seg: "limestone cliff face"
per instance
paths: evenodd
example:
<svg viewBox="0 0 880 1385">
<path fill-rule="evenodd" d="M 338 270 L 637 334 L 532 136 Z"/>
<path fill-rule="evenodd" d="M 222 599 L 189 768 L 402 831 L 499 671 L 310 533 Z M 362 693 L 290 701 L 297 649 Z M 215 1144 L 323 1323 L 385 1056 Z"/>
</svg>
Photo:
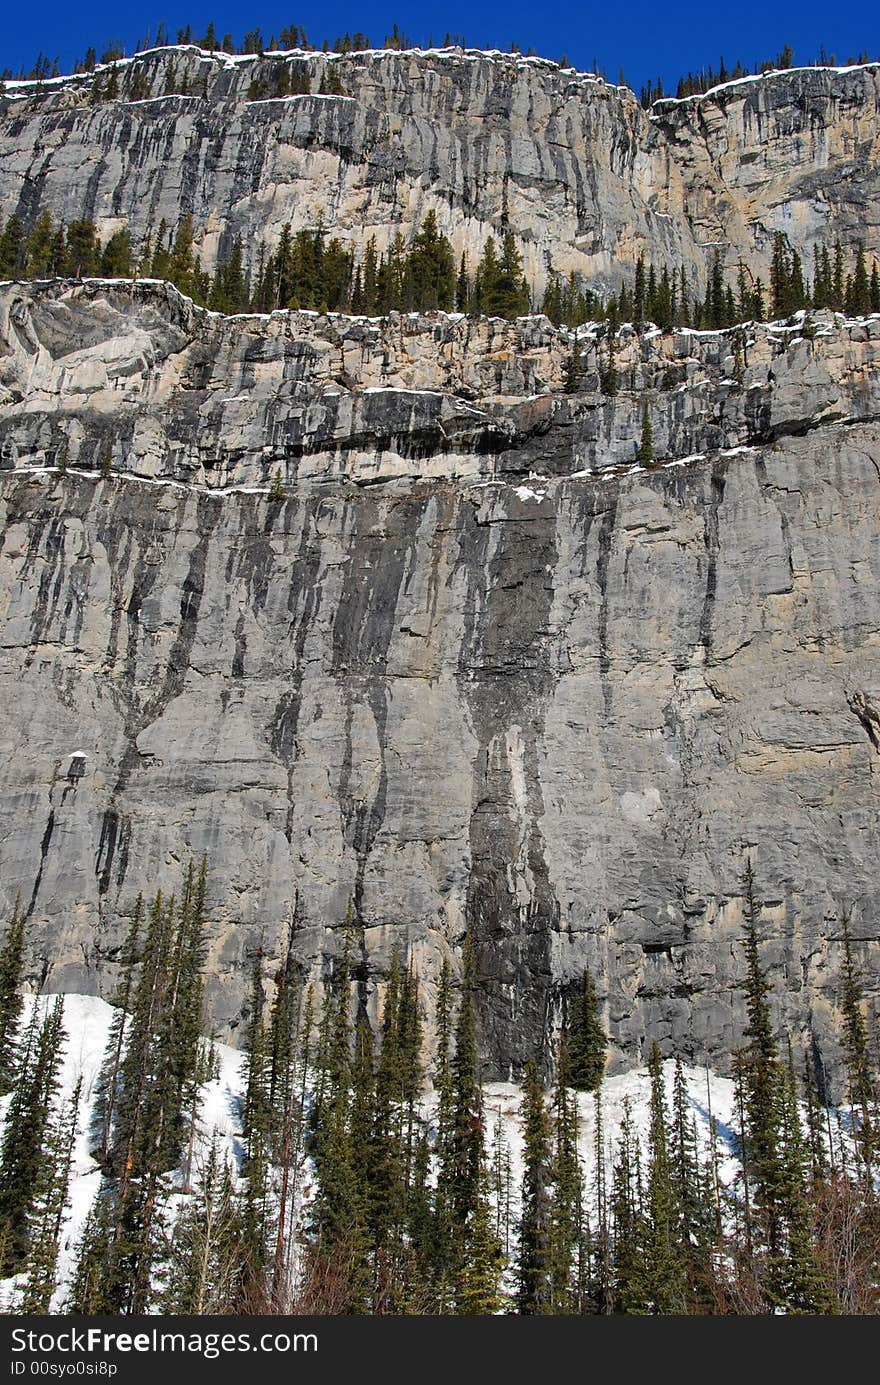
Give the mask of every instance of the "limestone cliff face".
<svg viewBox="0 0 880 1385">
<path fill-rule="evenodd" d="M 52 464 L 61 455 L 80 468 L 99 470 L 107 459 L 120 471 L 221 489 L 234 485 L 266 485 L 277 473 L 284 483 L 300 486 L 333 480 L 360 486 L 393 480 L 460 479 L 480 481 L 538 473 L 556 475 L 633 463 L 639 446 L 643 405 L 648 404 L 657 457 L 667 460 L 766 442 L 827 422 L 872 420 L 880 416 L 880 317 L 852 323 L 825 312 L 787 326 L 754 324 L 731 333 L 622 334 L 615 355 L 621 392 L 611 399 L 599 387 L 608 344 L 592 326 L 575 337 L 540 317 L 506 321 L 447 315 L 393 315 L 384 320 L 288 312 L 232 319 L 199 310 L 170 286 L 92 281 L 84 284 L 0 288 L 0 466 Z M 577 392 L 564 393 L 575 350 L 578 362 Z"/>
<path fill-rule="evenodd" d="M 190 850 L 211 858 L 210 1005 L 221 1034 L 234 1029 L 246 989 L 248 952 L 259 943 L 277 958 L 291 929 L 303 970 L 320 978 L 336 953 L 349 900 L 361 928 L 363 973 L 374 1001 L 394 942 L 412 950 L 429 1004 L 442 957 L 457 961 L 466 933 L 476 941 L 487 1073 L 507 1075 L 546 1037 L 560 995 L 586 963 L 596 972 L 620 1066 L 636 1061 L 651 1040 L 723 1069 L 742 1027 L 742 871 L 747 854 L 755 863 L 780 1022 L 818 1046 L 833 1079 L 839 1071 L 836 1006 L 840 909 L 853 906 L 860 953 L 876 1001 L 880 598 L 880 322 L 817 317 L 814 333 L 761 327 L 741 334 L 628 337 L 618 351 L 621 394 L 603 399 L 595 378 L 604 344 L 585 334 L 579 392 L 560 392 L 573 342 L 540 318 L 509 324 L 436 317 L 375 322 L 299 314 L 228 320 L 199 312 L 170 289 L 97 284 L 7 287 L 0 296 L 0 490 L 1 906 L 19 893 L 28 912 L 34 973 L 47 958 L 54 987 L 112 990 L 126 912 Z M 649 470 L 634 463 L 647 399 L 661 465 Z M 266 493 L 277 470 L 288 487 L 283 503 Z M 86 755 L 84 776 L 68 777 L 73 751 Z M 117 474 L 95 474 L 109 454 Z"/>
<path fill-rule="evenodd" d="M 32 216 L 38 207 L 66 220 L 83 215 L 94 218 L 105 233 L 125 221 L 138 241 L 164 217 L 172 228 L 186 211 L 191 213 L 207 266 L 241 234 L 253 268 L 261 240 L 274 246 L 285 222 L 297 229 L 322 225 L 360 251 L 371 234 L 382 249 L 400 227 L 408 231 L 431 209 L 459 255 L 467 251 L 473 269 L 488 235 L 516 231 L 528 276 L 541 288 L 548 267 L 583 270 L 594 281 L 615 285 L 641 249 L 657 262 L 704 264 L 702 254 L 681 217 L 683 191 L 662 149 L 653 147 L 647 117 L 631 92 L 541 61 L 456 52 L 236 59 L 188 50 L 160 50 L 121 68 L 123 90 L 138 68 L 152 98 L 90 104 L 91 78 L 72 79 L 34 95 L 34 86 L 12 84 L 0 127 L 0 206 Z M 312 94 L 249 100 L 252 82 L 263 79 L 272 91 L 282 65 Z M 346 95 L 320 94 L 331 71 Z M 184 81 L 194 95 L 164 96 L 169 83 L 178 90 Z"/>
<path fill-rule="evenodd" d="M 880 64 L 847 69 L 798 69 L 768 78 L 752 78 L 721 86 L 701 97 L 656 103 L 652 116 L 686 187 L 685 214 L 698 240 L 719 243 L 731 265 L 741 253 L 746 263 L 767 267 L 774 233 L 780 232 L 800 251 L 811 273 L 813 248 L 838 236 L 844 246 L 861 242 L 875 250 L 880 242 Z"/>
<path fill-rule="evenodd" d="M 407 235 L 429 209 L 473 267 L 489 234 L 515 231 L 529 279 L 540 294 L 549 270 L 581 272 L 593 289 L 618 288 L 642 250 L 653 263 L 683 270 L 700 286 L 718 241 L 729 268 L 741 261 L 766 277 L 773 231 L 782 230 L 809 261 L 817 240 L 864 241 L 869 252 L 880 253 L 880 181 L 877 176 L 879 68 L 798 70 L 727 85 L 699 99 L 659 103 L 649 117 L 629 90 L 545 61 L 456 50 L 230 58 L 190 48 L 157 50 L 118 65 L 119 97 L 92 104 L 93 75 L 40 84 L 11 82 L 0 106 L 0 208 L 31 223 L 42 209 L 61 219 L 94 218 L 105 236 L 125 222 L 139 241 L 164 218 L 172 228 L 186 212 L 193 214 L 198 246 L 209 269 L 240 234 L 253 270 L 262 243 L 273 249 L 283 227 L 324 227 L 360 253 L 371 234 L 381 249 L 399 229 Z M 281 70 L 304 93 L 278 99 L 254 94 L 275 91 Z"/>
</svg>

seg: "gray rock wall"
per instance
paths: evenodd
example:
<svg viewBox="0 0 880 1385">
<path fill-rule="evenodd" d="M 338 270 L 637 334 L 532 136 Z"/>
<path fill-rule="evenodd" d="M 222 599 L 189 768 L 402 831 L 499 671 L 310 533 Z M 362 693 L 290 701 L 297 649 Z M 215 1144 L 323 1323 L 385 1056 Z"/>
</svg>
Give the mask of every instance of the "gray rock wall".
<svg viewBox="0 0 880 1385">
<path fill-rule="evenodd" d="M 542 293 L 548 271 L 582 273 L 591 287 L 607 291 L 629 278 L 639 252 L 702 286 L 717 245 L 731 274 L 740 261 L 767 280 L 773 233 L 781 230 L 811 270 L 813 247 L 820 241 L 864 242 L 869 253 L 880 254 L 880 183 L 877 176 L 880 68 L 803 69 L 727 85 L 703 97 L 657 104 L 649 115 L 629 90 L 542 60 L 455 50 L 234 58 L 181 48 L 152 51 L 118 65 L 119 98 L 93 104 L 93 74 L 44 83 L 10 83 L 0 106 L 0 212 L 18 211 L 28 226 L 45 209 L 58 219 L 95 218 L 104 237 L 127 223 L 137 243 L 164 218 L 170 228 L 191 212 L 203 262 L 210 270 L 240 234 L 252 271 L 262 243 L 273 249 L 286 221 L 294 228 L 323 226 L 361 254 L 369 235 L 383 249 L 399 229 L 408 234 L 430 209 L 473 270 L 488 236 L 514 230 L 535 292 Z M 274 92 L 281 68 L 309 92 L 280 99 L 250 99 L 254 80 Z M 337 81 L 345 95 L 325 94 Z"/>
<path fill-rule="evenodd" d="M 6 908 L 19 892 L 28 912 L 32 971 L 61 987 L 112 992 L 124 922 L 137 894 L 173 877 L 190 851 L 211 862 L 210 1010 L 221 1034 L 235 1034 L 254 946 L 277 958 L 291 929 L 303 971 L 319 979 L 337 954 L 348 903 L 353 901 L 372 1004 L 395 942 L 415 956 L 429 1009 L 442 957 L 457 963 L 466 933 L 477 943 L 486 1073 L 506 1075 L 544 1042 L 566 984 L 589 963 L 604 999 L 618 1067 L 637 1061 L 651 1040 L 724 1070 L 742 1028 L 741 882 L 747 854 L 755 863 L 778 1018 L 799 1042 L 814 1037 L 833 1079 L 840 1075 L 836 1004 L 841 910 L 853 906 L 858 948 L 876 1004 L 880 427 L 876 353 L 880 321 L 819 320 L 815 339 L 759 328 L 748 336 L 755 380 L 731 381 L 732 336 L 629 339 L 620 352 L 637 385 L 613 399 L 557 392 L 571 342 L 539 320 L 510 325 L 431 318 L 378 325 L 302 316 L 226 321 L 196 313 L 174 291 L 57 285 L 41 291 L 14 285 L 2 294 L 0 636 L 0 883 Z M 695 425 L 670 430 L 656 471 L 634 465 L 645 385 L 672 366 L 686 374 L 685 388 L 647 390 L 661 426 L 693 395 Z M 265 493 L 280 454 L 276 434 L 298 408 L 313 440 L 329 416 L 336 441 L 296 457 L 282 504 Z M 103 480 L 89 471 L 101 439 L 154 437 L 153 448 L 116 451 L 120 474 Z M 226 490 L 204 464 L 216 437 L 235 440 Z M 45 466 L 62 437 L 70 439 L 67 476 Z M 86 775 L 67 779 L 72 752 L 86 754 Z M 589 441 L 599 414 L 609 442 Z M 761 409 L 744 410 L 760 381 Z"/>
</svg>

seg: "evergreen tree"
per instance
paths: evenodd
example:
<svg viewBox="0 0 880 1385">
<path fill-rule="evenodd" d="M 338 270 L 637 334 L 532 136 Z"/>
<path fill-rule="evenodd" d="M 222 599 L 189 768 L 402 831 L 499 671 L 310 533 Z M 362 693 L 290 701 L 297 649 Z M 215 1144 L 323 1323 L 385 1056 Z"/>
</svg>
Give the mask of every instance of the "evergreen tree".
<svg viewBox="0 0 880 1385">
<path fill-rule="evenodd" d="M 43 212 L 37 219 L 27 240 L 25 272 L 29 278 L 39 278 L 48 276 L 53 271 L 53 255 L 55 238 L 52 217 L 48 212 Z"/>
<path fill-rule="evenodd" d="M 132 278 L 134 260 L 130 236 L 125 228 L 114 233 L 109 239 L 104 247 L 101 257 L 100 272 L 105 278 Z"/>
<path fill-rule="evenodd" d="M 476 961 L 472 940 L 468 937 L 465 943 L 462 968 L 461 995 L 455 1034 L 455 1050 L 451 1068 L 452 1098 L 452 1115 L 450 1136 L 451 1166 L 449 1171 L 451 1212 L 457 1229 L 463 1228 L 475 1209 L 478 1195 L 483 1137 L 481 1115 L 481 1097 L 478 1070 L 475 1005 Z"/>
<path fill-rule="evenodd" d="M 635 276 L 635 283 L 633 299 L 633 319 L 637 328 L 644 324 L 646 305 L 646 281 L 644 256 L 640 253 L 637 262 Z"/>
<path fill-rule="evenodd" d="M 11 278 L 19 277 L 23 272 L 25 259 L 25 237 L 21 221 L 17 214 L 13 212 L 7 220 L 0 238 L 0 275 Z"/>
<path fill-rule="evenodd" d="M 533 1058 L 527 1062 L 524 1076 L 522 1113 L 524 1142 L 523 1161 L 524 1165 L 517 1270 L 517 1303 L 519 1312 L 527 1315 L 552 1312 L 552 1292 L 550 1270 L 549 1240 L 550 1204 L 548 1190 L 550 1147 L 549 1123 L 537 1064 Z"/>
<path fill-rule="evenodd" d="M 685 1274 L 679 1238 L 680 1215 L 673 1159 L 670 1148 L 670 1132 L 660 1049 L 654 1042 L 648 1064 L 651 1083 L 648 1170 L 646 1196 L 645 1253 L 645 1288 L 647 1302 L 653 1312 L 664 1314 L 685 1311 Z"/>
<path fill-rule="evenodd" d="M 57 1285 L 57 1268 L 63 1220 L 68 1201 L 70 1174 L 76 1137 L 82 1088 L 82 1077 L 76 1082 L 65 1119 L 53 1118 L 46 1135 L 45 1156 L 36 1204 L 27 1263 L 27 1275 L 20 1304 L 20 1312 L 27 1314 L 47 1314 L 50 1310 L 50 1302 Z"/>
<path fill-rule="evenodd" d="M 229 1167 L 220 1158 L 216 1145 L 212 1143 L 200 1182 L 200 1187 L 176 1219 L 170 1246 L 170 1258 L 161 1302 L 162 1312 L 195 1315 L 226 1313 L 236 1301 L 241 1259 L 241 1215 L 236 1199 Z"/>
<path fill-rule="evenodd" d="M 755 897 L 753 871 L 750 861 L 746 868 L 745 925 L 745 946 L 747 973 L 745 984 L 748 1025 L 746 1032 L 749 1041 L 741 1054 L 745 1118 L 746 1160 L 750 1168 L 755 1200 L 763 1227 L 765 1246 L 771 1258 L 779 1253 L 781 1234 L 781 1199 L 783 1172 L 780 1154 L 781 1146 L 780 1116 L 781 1071 L 772 1029 L 768 981 L 760 961 L 758 927 L 761 906 Z"/>
<path fill-rule="evenodd" d="M 435 212 L 429 211 L 413 240 L 407 260 L 406 277 L 406 306 L 411 309 L 430 310 L 436 309 L 451 310 L 454 304 L 455 292 L 455 262 L 450 242 L 438 229 Z"/>
<path fill-rule="evenodd" d="M 789 1045 L 788 1063 L 782 1082 L 780 1127 L 782 1138 L 781 1159 L 783 1170 L 782 1186 L 787 1234 L 786 1254 L 772 1266 L 774 1295 L 790 1313 L 827 1314 L 835 1312 L 836 1306 L 825 1282 L 816 1253 L 816 1232 L 808 1176 L 808 1158 L 798 1106 L 797 1090 L 792 1053 Z"/>
<path fill-rule="evenodd" d="M 629 1098 L 625 1098 L 616 1158 L 614 1164 L 610 1205 L 613 1244 L 611 1271 L 613 1306 L 616 1313 L 644 1313 L 646 1309 L 644 1274 L 642 1199 L 638 1141 L 635 1135 Z"/>
<path fill-rule="evenodd" d="M 641 437 L 636 456 L 638 461 L 646 465 L 651 464 L 654 460 L 654 453 L 653 436 L 648 405 L 645 401 L 642 410 Z"/>
<path fill-rule="evenodd" d="M 485 1181 L 481 1176 L 476 1203 L 468 1223 L 464 1252 L 460 1266 L 455 1310 L 461 1315 L 480 1316 L 494 1315 L 501 1311 L 503 1300 L 500 1285 L 500 1276 L 502 1263 L 501 1246 L 493 1221 L 492 1210 Z"/>
<path fill-rule="evenodd" d="M 582 1212 L 583 1184 L 577 1146 L 578 1124 L 577 1095 L 569 1090 L 568 1057 L 564 1036 L 559 1045 L 553 1103 L 553 1145 L 550 1177 L 552 1184 L 549 1219 L 548 1254 L 551 1311 L 556 1314 L 576 1313 L 581 1307 L 576 1276 L 577 1261 L 582 1235 Z"/>
<path fill-rule="evenodd" d="M 585 969 L 578 986 L 570 1002 L 565 1034 L 569 1080 L 572 1087 L 585 1091 L 596 1091 L 600 1086 L 605 1069 L 608 1040 L 602 1025 L 594 981 L 589 969 Z"/>
<path fill-rule="evenodd" d="M 871 312 L 871 289 L 866 264 L 865 252 L 863 243 L 859 242 L 857 246 L 854 273 L 853 271 L 851 291 L 847 296 L 846 308 L 848 312 L 856 316 L 862 316 Z"/>
<path fill-rule="evenodd" d="M 4 1275 L 15 1272 L 23 1265 L 29 1249 L 34 1213 L 50 1156 L 48 1136 L 53 1116 L 53 1102 L 59 1083 L 58 1075 L 64 1038 L 62 1001 L 59 997 L 40 1024 L 36 1022 L 39 1007 L 35 1002 L 32 1022 L 28 1032 L 21 1070 L 7 1114 L 0 1157 L 0 1242 L 3 1254 L 0 1271 Z"/>
<path fill-rule="evenodd" d="M 89 220 L 78 220 L 70 223 L 67 228 L 66 254 L 68 273 L 75 278 L 86 278 L 99 273 L 101 249 L 95 224 Z"/>
<path fill-rule="evenodd" d="M 137 899 L 120 957 L 122 971 L 120 983 L 114 996 L 114 1013 L 108 1036 L 108 1041 L 97 1082 L 92 1112 L 92 1153 L 101 1162 L 106 1160 L 110 1150 L 123 1056 L 127 1036 L 126 1031 L 134 990 L 140 934 L 143 918 L 143 900 L 140 894 Z"/>
<path fill-rule="evenodd" d="M 863 1011 L 864 996 L 860 978 L 854 961 L 849 915 L 844 915 L 842 920 L 843 938 L 843 968 L 841 1002 L 844 1024 L 843 1036 L 850 1104 L 853 1111 L 856 1142 L 866 1178 L 869 1182 L 877 1159 L 878 1140 L 877 1091 L 871 1065 L 867 1027 Z"/>
<path fill-rule="evenodd" d="M 243 244 L 240 236 L 235 238 L 230 252 L 225 261 L 217 264 L 208 299 L 208 305 L 211 309 L 228 314 L 247 312 L 249 305 L 248 283 L 243 264 Z"/>
<path fill-rule="evenodd" d="M 271 1138 L 272 1117 L 270 1101 L 270 1063 L 269 1042 L 264 1020 L 265 995 L 263 986 L 262 949 L 257 948 L 252 964 L 251 989 L 244 1048 L 246 1057 L 246 1079 L 242 1126 L 246 1149 L 242 1223 L 242 1290 L 249 1296 L 262 1278 L 268 1252 L 269 1147 Z"/>
<path fill-rule="evenodd" d="M 19 1022 L 23 1006 L 22 985 L 24 962 L 24 933 L 25 919 L 17 896 L 11 917 L 0 953 L 0 1096 L 12 1090 L 17 1075 L 19 1043 Z"/>
</svg>

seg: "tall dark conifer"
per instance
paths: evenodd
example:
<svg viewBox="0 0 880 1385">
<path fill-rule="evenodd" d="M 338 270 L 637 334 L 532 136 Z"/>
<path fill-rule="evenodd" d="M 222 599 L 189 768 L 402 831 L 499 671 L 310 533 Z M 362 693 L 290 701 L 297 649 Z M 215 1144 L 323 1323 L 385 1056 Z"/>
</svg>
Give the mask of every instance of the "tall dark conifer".
<svg viewBox="0 0 880 1385">
<path fill-rule="evenodd" d="M 550 1199 L 549 1194 L 550 1128 L 538 1066 L 534 1058 L 529 1058 L 524 1074 L 522 1115 L 524 1144 L 523 1159 L 523 1177 L 517 1270 L 517 1306 L 520 1313 L 529 1315 L 553 1312 L 550 1254 Z"/>
</svg>

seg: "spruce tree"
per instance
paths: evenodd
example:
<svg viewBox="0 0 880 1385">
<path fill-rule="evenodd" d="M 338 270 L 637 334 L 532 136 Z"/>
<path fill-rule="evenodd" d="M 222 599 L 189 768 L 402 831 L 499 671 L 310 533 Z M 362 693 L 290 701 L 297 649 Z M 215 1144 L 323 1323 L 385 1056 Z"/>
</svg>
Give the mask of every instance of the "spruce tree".
<svg viewBox="0 0 880 1385">
<path fill-rule="evenodd" d="M 461 995 L 455 1034 L 455 1050 L 451 1068 L 452 1094 L 452 1117 L 450 1137 L 451 1167 L 449 1171 L 450 1193 L 450 1209 L 456 1230 L 461 1231 L 475 1208 L 478 1194 L 483 1137 L 481 1117 L 481 1097 L 479 1080 L 475 1006 L 476 962 L 472 940 L 468 937 L 465 943 L 462 968 Z"/>
<path fill-rule="evenodd" d="M 270 1052 L 264 1017 L 265 996 L 263 982 L 262 948 L 256 948 L 252 965 L 251 988 L 245 1040 L 245 1097 L 242 1116 L 242 1131 L 245 1142 L 244 1183 L 242 1202 L 242 1291 L 247 1296 L 254 1294 L 257 1283 L 261 1284 L 267 1257 L 269 1236 L 268 1217 L 270 1145 L 272 1122 L 270 1099 Z"/>
<path fill-rule="evenodd" d="M 58 1076 L 64 1039 L 62 1001 L 60 997 L 37 1026 L 38 1004 L 34 1003 L 34 1016 L 28 1032 L 21 1070 L 7 1114 L 0 1156 L 0 1237 L 4 1258 L 0 1268 L 2 1274 L 16 1273 L 25 1261 L 29 1247 L 34 1214 L 49 1161 L 48 1135 L 53 1121 L 53 1103 L 59 1084 Z"/>
<path fill-rule="evenodd" d="M 853 1112 L 857 1147 L 867 1181 L 869 1182 L 876 1162 L 880 1134 L 878 1130 L 877 1091 L 871 1065 L 867 1027 L 863 1011 L 864 995 L 853 954 L 849 915 L 842 917 L 843 943 L 843 971 L 841 993 L 841 1006 L 844 1023 L 843 1037 L 850 1105 Z"/>
<path fill-rule="evenodd" d="M 590 970 L 586 968 L 569 1003 L 565 1035 L 568 1075 L 571 1086 L 582 1091 L 596 1091 L 600 1086 L 605 1069 L 608 1040 L 601 1021 L 599 1004 L 593 978 Z"/>
<path fill-rule="evenodd" d="M 647 402 L 644 402 L 642 410 L 641 437 L 639 447 L 637 451 L 637 461 L 649 466 L 654 460 L 654 452 L 653 435 Z"/>
<path fill-rule="evenodd" d="M 140 894 L 137 899 L 120 957 L 121 967 L 121 979 L 113 1000 L 114 1012 L 109 1031 L 107 1044 L 97 1083 L 92 1110 L 92 1152 L 99 1161 L 106 1160 L 110 1150 L 122 1062 L 127 1036 L 126 1030 L 133 998 L 141 927 L 143 920 L 143 900 Z"/>
<path fill-rule="evenodd" d="M 550 1131 L 543 1090 L 536 1061 L 531 1057 L 526 1064 L 523 1083 L 522 1114 L 524 1143 L 523 1160 L 523 1177 L 517 1265 L 517 1304 L 519 1313 L 529 1315 L 553 1312 L 550 1266 L 550 1203 L 548 1187 L 550 1152 Z"/>
<path fill-rule="evenodd" d="M 550 1176 L 552 1187 L 550 1203 L 548 1249 L 551 1310 L 555 1315 L 577 1312 L 579 1307 L 576 1279 L 577 1260 L 582 1234 L 583 1181 L 578 1153 L 578 1110 L 576 1094 L 569 1089 L 568 1058 L 564 1036 L 558 1050 L 552 1114 L 553 1142 Z"/>
<path fill-rule="evenodd" d="M 459 1271 L 456 1299 L 456 1310 L 459 1315 L 482 1316 L 494 1315 L 501 1311 L 503 1300 L 500 1285 L 502 1260 L 501 1247 L 494 1221 L 485 1178 L 481 1175 L 476 1204 L 468 1222 L 464 1252 Z"/>
<path fill-rule="evenodd" d="M 229 1167 L 220 1157 L 216 1145 L 212 1143 L 200 1181 L 198 1192 L 191 1195 L 186 1205 L 175 1221 L 161 1303 L 162 1312 L 195 1315 L 226 1313 L 236 1304 L 241 1260 L 241 1214 L 236 1199 Z"/>
<path fill-rule="evenodd" d="M 833 1296 L 825 1282 L 816 1253 L 816 1232 L 808 1170 L 808 1154 L 800 1116 L 793 1058 L 789 1044 L 788 1064 L 783 1077 L 781 1101 L 781 1159 L 783 1171 L 782 1194 L 787 1236 L 786 1250 L 771 1267 L 771 1286 L 775 1297 L 789 1313 L 828 1314 L 837 1310 Z"/>
<path fill-rule="evenodd" d="M 13 212 L 7 220 L 0 236 L 0 276 L 11 278 L 19 277 L 24 272 L 25 252 L 25 236 L 21 221 L 17 214 Z"/>
<path fill-rule="evenodd" d="M 20 1303 L 20 1312 L 27 1314 L 48 1314 L 53 1293 L 57 1286 L 57 1269 L 63 1221 L 68 1202 L 70 1178 L 82 1090 L 82 1077 L 76 1082 L 66 1113 L 52 1118 L 45 1139 L 45 1158 L 40 1180 L 40 1189 L 34 1215 L 27 1265 L 27 1276 Z"/>
<path fill-rule="evenodd" d="M 25 920 L 20 904 L 20 900 L 17 896 L 0 955 L 0 1095 L 4 1095 L 12 1089 L 17 1074 L 19 1043 L 19 1022 L 23 1006 L 22 985 L 24 961 L 24 932 Z"/>
<path fill-rule="evenodd" d="M 647 1303 L 653 1313 L 666 1314 L 685 1311 L 685 1275 L 681 1244 L 679 1240 L 680 1214 L 673 1159 L 670 1148 L 670 1133 L 660 1048 L 654 1042 L 648 1064 L 651 1083 L 645 1238 L 645 1289 Z"/>
<path fill-rule="evenodd" d="M 761 907 L 755 896 L 753 869 L 748 862 L 745 883 L 745 946 L 747 973 L 745 984 L 748 1025 L 746 1032 L 749 1041 L 741 1055 L 745 1118 L 746 1155 L 750 1168 L 755 1198 L 763 1228 L 766 1249 L 772 1258 L 780 1251 L 781 1211 L 780 1200 L 783 1175 L 780 1156 L 781 1072 L 771 1021 L 769 984 L 760 960 L 758 926 Z"/>
<path fill-rule="evenodd" d="M 613 1310 L 618 1313 L 644 1313 L 646 1309 L 644 1241 L 644 1225 L 641 1204 L 640 1152 L 633 1124 L 630 1099 L 626 1097 L 623 1104 L 623 1113 L 613 1174 L 610 1201 L 610 1219 L 612 1230 L 611 1277 Z"/>
</svg>

